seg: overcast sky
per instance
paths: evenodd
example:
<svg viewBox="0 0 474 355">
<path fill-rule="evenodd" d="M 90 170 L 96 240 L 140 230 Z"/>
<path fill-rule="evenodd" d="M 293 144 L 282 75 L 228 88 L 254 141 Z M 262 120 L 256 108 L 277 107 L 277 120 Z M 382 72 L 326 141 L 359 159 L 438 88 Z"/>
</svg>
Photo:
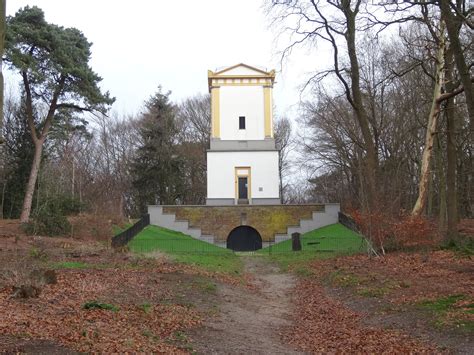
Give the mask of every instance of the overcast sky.
<svg viewBox="0 0 474 355">
<path fill-rule="evenodd" d="M 178 1 L 144 0 L 125 1 L 119 0 L 86 0 L 76 1 L 54 0 L 7 0 L 7 15 L 13 15 L 20 7 L 36 5 L 44 10 L 47 21 L 67 27 L 75 27 L 83 31 L 89 41 L 93 42 L 91 66 L 103 78 L 102 87 L 118 99 L 112 108 L 119 114 L 132 114 L 139 111 L 145 99 L 152 95 L 160 84 L 166 90 L 172 90 L 172 100 L 179 101 L 194 94 L 207 92 L 207 70 L 241 63 L 279 70 L 279 49 L 274 43 L 276 31 L 268 28 L 269 20 L 263 9 L 263 0 L 222 0 Z M 299 99 L 299 87 L 309 71 L 314 69 L 316 58 L 308 53 L 303 52 L 294 55 L 278 74 L 273 97 L 278 113 L 295 116 L 295 107 Z"/>
</svg>

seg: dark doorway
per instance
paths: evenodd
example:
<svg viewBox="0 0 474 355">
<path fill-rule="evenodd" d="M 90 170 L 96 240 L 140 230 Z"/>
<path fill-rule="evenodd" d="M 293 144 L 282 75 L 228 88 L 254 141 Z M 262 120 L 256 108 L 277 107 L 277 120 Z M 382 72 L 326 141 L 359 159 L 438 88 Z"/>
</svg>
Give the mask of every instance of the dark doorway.
<svg viewBox="0 0 474 355">
<path fill-rule="evenodd" d="M 227 248 L 231 249 L 235 251 L 252 251 L 257 250 L 262 248 L 262 239 L 260 235 L 257 230 L 249 226 L 239 226 L 232 230 L 229 235 L 227 239 Z"/>
<path fill-rule="evenodd" d="M 246 177 L 238 177 L 238 198 L 241 199 L 245 200 L 248 199 L 248 178 Z"/>
</svg>

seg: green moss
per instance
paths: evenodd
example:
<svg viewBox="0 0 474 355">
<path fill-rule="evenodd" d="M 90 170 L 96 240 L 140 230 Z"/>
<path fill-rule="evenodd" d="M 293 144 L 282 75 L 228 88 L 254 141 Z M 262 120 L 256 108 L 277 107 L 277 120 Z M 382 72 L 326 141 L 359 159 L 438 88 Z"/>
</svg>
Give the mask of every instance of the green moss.
<svg viewBox="0 0 474 355">
<path fill-rule="evenodd" d="M 456 326 L 461 328 L 465 330 L 466 331 L 470 332 L 474 332 L 474 321 L 470 320 L 463 320 L 456 322 Z"/>
<path fill-rule="evenodd" d="M 88 310 L 93 309 L 97 309 L 110 310 L 115 312 L 119 311 L 119 307 L 116 306 L 111 304 L 96 302 L 98 301 L 89 301 L 84 304 L 82 308 Z"/>
<path fill-rule="evenodd" d="M 291 216 L 289 213 L 282 209 L 283 210 L 278 210 L 271 213 L 270 216 L 270 225 L 275 226 L 276 226 L 277 229 L 284 228 L 289 224 L 291 224 Z"/>
<path fill-rule="evenodd" d="M 436 315 L 436 324 L 442 327 L 445 326 L 453 325 L 458 329 L 465 331 L 472 332 L 474 331 L 474 321 L 468 319 L 470 314 L 474 314 L 474 303 L 468 303 L 460 306 L 456 306 L 457 301 L 468 300 L 468 296 L 461 294 L 457 294 L 432 300 L 420 301 L 419 306 L 424 309 L 431 311 Z"/>
<path fill-rule="evenodd" d="M 62 261 L 60 262 L 52 262 L 48 264 L 50 268 L 57 269 L 105 269 L 109 267 L 111 267 L 111 265 L 105 264 L 93 264 L 84 262 L 76 261 Z"/>
<path fill-rule="evenodd" d="M 328 275 L 328 281 L 332 284 L 338 286 L 344 287 L 348 287 L 360 285 L 363 281 L 357 276 L 353 274 L 340 271 L 336 271 Z"/>
<path fill-rule="evenodd" d="M 150 313 L 152 309 L 152 305 L 148 303 L 144 303 L 139 306 L 139 307 L 144 313 L 148 314 Z"/>
<path fill-rule="evenodd" d="M 311 268 L 307 267 L 307 265 L 300 265 L 294 269 L 294 271 L 298 276 L 303 277 L 310 277 L 314 275 L 313 269 L 312 271 Z"/>
<path fill-rule="evenodd" d="M 94 265 L 82 262 L 74 261 L 64 261 L 62 262 L 56 262 L 51 264 L 51 267 L 55 269 L 87 269 L 97 267 L 97 265 Z"/>
<path fill-rule="evenodd" d="M 465 299 L 466 295 L 457 294 L 459 295 L 453 295 L 446 297 L 440 298 L 435 300 L 431 300 L 420 302 L 420 306 L 426 309 L 436 312 L 445 312 L 453 308 L 454 304 L 460 300 L 461 300 Z"/>
<path fill-rule="evenodd" d="M 383 296 L 389 292 L 389 288 L 387 287 L 365 287 L 358 290 L 357 293 L 358 294 L 364 297 L 369 297 L 378 298 Z"/>
<path fill-rule="evenodd" d="M 193 286 L 197 288 L 202 291 L 209 293 L 215 293 L 217 290 L 217 285 L 213 282 L 206 278 L 198 277 L 194 279 Z"/>
</svg>

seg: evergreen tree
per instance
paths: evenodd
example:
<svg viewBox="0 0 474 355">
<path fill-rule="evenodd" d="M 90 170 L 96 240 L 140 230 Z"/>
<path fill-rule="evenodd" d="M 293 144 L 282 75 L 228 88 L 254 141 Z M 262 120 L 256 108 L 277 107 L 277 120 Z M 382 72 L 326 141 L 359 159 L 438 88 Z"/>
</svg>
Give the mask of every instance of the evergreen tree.
<svg viewBox="0 0 474 355">
<path fill-rule="evenodd" d="M 182 162 L 176 150 L 178 129 L 176 123 L 176 108 L 169 100 L 170 92 L 163 94 L 160 86 L 158 92 L 145 103 L 145 111 L 140 121 L 139 133 L 141 138 L 141 143 L 137 150 L 132 166 L 133 185 L 136 192 L 136 204 L 140 213 L 145 213 L 147 204 L 172 204 L 179 203 L 183 190 L 183 180 L 180 173 Z"/>
<path fill-rule="evenodd" d="M 114 99 L 110 97 L 108 93 L 102 93 L 98 85 L 101 79 L 89 66 L 91 44 L 80 31 L 74 28 L 65 28 L 46 22 L 43 11 L 37 7 L 26 7 L 18 11 L 14 16 L 7 19 L 5 59 L 10 68 L 18 72 L 21 77 L 26 100 L 26 118 L 29 130 L 35 147 L 34 154 L 20 218 L 22 222 L 29 222 L 34 192 L 42 157 L 43 148 L 49 132 L 57 118 L 58 111 L 67 110 L 74 112 L 105 112 Z M 33 113 L 36 105 L 46 105 L 47 113 L 34 122 Z"/>
<path fill-rule="evenodd" d="M 28 179 L 34 154 L 34 146 L 33 141 L 27 127 L 25 118 L 26 112 L 25 100 L 23 98 L 21 102 L 11 106 L 11 112 L 5 116 L 5 124 L 2 130 L 2 136 L 4 140 L 4 145 L 2 150 L 3 160 L 5 167 L 3 175 L 2 198 L 2 214 L 4 218 L 19 218 L 21 211 L 23 198 L 25 193 L 25 189 Z"/>
</svg>

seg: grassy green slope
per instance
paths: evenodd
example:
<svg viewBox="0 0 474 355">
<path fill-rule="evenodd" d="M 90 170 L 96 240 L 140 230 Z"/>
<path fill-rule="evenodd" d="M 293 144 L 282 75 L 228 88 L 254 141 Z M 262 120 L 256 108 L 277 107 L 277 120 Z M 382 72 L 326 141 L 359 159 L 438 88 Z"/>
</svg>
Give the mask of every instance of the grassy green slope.
<svg viewBox="0 0 474 355">
<path fill-rule="evenodd" d="M 366 245 L 364 239 L 358 234 L 340 224 L 333 224 L 306 233 L 301 235 L 302 251 L 305 252 L 339 252 L 348 253 L 362 251 L 366 251 Z M 287 252 L 292 250 L 292 240 L 287 240 L 271 246 L 272 253 Z M 260 252 L 268 252 L 268 247 L 261 250 Z"/>
<path fill-rule="evenodd" d="M 176 261 L 201 266 L 213 271 L 219 271 L 231 273 L 240 273 L 242 269 L 242 263 L 237 255 L 230 250 L 213 245 L 193 238 L 180 232 L 170 230 L 157 226 L 148 226 L 129 243 L 130 250 L 137 253 L 149 253 L 157 250 L 171 255 Z M 291 266 L 302 265 L 316 258 L 329 257 L 343 253 L 347 254 L 366 251 L 366 245 L 363 238 L 340 224 L 334 224 L 301 235 L 302 251 L 298 252 L 291 252 L 291 240 L 285 241 L 260 250 L 256 253 L 263 255 L 268 255 L 285 269 Z"/>
<path fill-rule="evenodd" d="M 284 241 L 263 249 L 258 252 L 267 255 L 273 260 L 278 263 L 283 270 L 287 270 L 290 268 L 302 273 L 308 273 L 308 264 L 315 259 L 332 257 L 341 254 L 348 254 L 364 252 L 368 249 L 365 240 L 358 234 L 340 224 L 333 224 L 306 233 L 301 236 L 302 251 L 292 252 L 292 240 Z"/>
<path fill-rule="evenodd" d="M 230 250 L 219 247 L 193 238 L 180 232 L 170 230 L 157 226 L 150 225 L 137 235 L 128 245 L 133 252 L 142 253 L 147 253 L 155 251 L 165 252 L 173 257 L 176 261 L 191 264 L 199 265 L 213 271 L 219 271 L 231 273 L 240 273 L 242 269 L 242 264 L 238 257 Z"/>
</svg>

